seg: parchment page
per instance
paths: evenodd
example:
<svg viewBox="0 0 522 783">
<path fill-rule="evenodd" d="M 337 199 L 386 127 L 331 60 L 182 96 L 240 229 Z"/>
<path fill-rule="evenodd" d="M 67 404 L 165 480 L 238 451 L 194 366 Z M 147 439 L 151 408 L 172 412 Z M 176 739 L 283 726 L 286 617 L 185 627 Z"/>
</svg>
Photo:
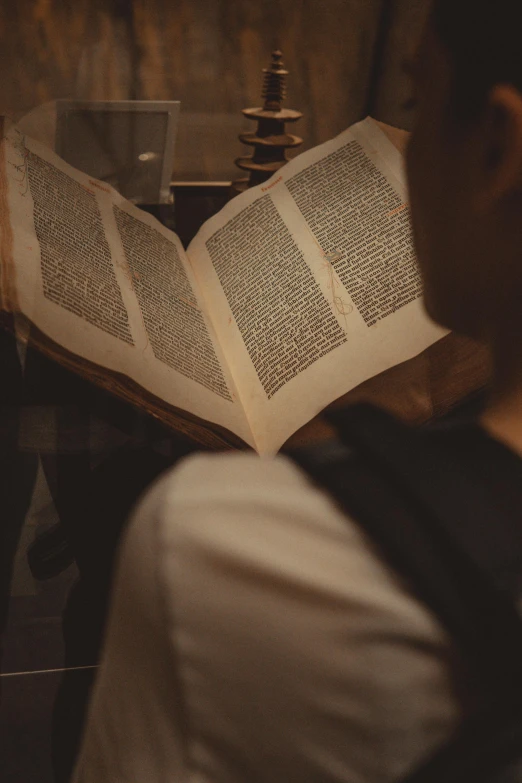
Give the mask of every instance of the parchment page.
<svg viewBox="0 0 522 783">
<path fill-rule="evenodd" d="M 19 310 L 50 338 L 81 358 L 126 375 L 163 400 L 204 419 L 222 425 L 252 445 L 251 433 L 215 332 L 205 313 L 192 272 L 179 239 L 151 216 L 137 209 L 109 187 L 66 165 L 54 153 L 11 128 L 5 140 L 5 165 L 12 232 L 12 254 Z"/>
<path fill-rule="evenodd" d="M 187 251 L 250 422 L 258 452 L 275 452 L 294 431 L 336 399 L 375 374 L 416 355 L 446 334 L 426 316 L 421 300 L 421 283 L 414 256 L 401 155 L 372 120 L 368 118 L 329 142 L 298 157 L 266 183 L 234 199 L 220 214 L 206 223 Z"/>
</svg>

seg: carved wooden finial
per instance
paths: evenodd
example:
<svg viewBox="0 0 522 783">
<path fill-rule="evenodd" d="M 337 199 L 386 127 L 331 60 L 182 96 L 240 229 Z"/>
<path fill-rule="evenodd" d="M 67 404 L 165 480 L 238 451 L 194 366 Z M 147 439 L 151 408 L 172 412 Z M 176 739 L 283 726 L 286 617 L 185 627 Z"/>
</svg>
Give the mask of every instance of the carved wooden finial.
<svg viewBox="0 0 522 783">
<path fill-rule="evenodd" d="M 281 111 L 281 106 L 282 102 L 286 96 L 286 77 L 289 73 L 284 67 L 282 52 L 278 50 L 272 53 L 272 62 L 269 68 L 263 69 L 264 77 L 262 96 L 265 100 L 264 109 L 266 110 Z"/>
<path fill-rule="evenodd" d="M 235 162 L 238 167 L 249 172 L 249 177 L 232 182 L 232 190 L 234 195 L 267 180 L 287 162 L 286 150 L 300 146 L 303 140 L 297 136 L 286 133 L 285 122 L 295 122 L 303 116 L 301 112 L 282 108 L 282 103 L 286 95 L 286 78 L 289 72 L 284 67 L 282 51 L 277 50 L 272 53 L 272 61 L 268 68 L 263 69 L 264 77 L 262 94 L 264 106 L 246 109 L 241 112 L 248 118 L 258 122 L 257 132 L 240 134 L 239 138 L 242 143 L 254 147 L 254 152 L 252 156 L 238 158 Z"/>
</svg>

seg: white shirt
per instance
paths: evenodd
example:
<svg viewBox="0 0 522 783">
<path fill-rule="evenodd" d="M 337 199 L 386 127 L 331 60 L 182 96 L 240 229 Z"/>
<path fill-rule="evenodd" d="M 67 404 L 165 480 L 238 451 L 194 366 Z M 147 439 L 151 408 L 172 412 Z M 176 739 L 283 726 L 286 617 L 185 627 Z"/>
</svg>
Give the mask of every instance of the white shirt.
<svg viewBox="0 0 522 783">
<path fill-rule="evenodd" d="M 192 456 L 158 481 L 135 511 L 121 553 L 104 652 L 74 781 L 80 783 L 300 783 L 392 781 L 409 771 L 448 738 L 460 720 L 461 710 L 452 676 L 453 654 L 446 633 L 379 557 L 357 524 L 353 523 L 286 458 L 261 459 L 253 455 Z"/>
</svg>

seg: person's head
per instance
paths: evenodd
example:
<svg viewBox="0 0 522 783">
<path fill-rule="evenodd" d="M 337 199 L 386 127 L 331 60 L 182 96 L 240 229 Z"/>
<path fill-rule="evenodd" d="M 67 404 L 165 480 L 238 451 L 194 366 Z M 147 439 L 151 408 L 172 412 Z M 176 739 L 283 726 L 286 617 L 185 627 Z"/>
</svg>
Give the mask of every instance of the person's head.
<svg viewBox="0 0 522 783">
<path fill-rule="evenodd" d="M 522 0 L 496 0 L 492 2 L 472 0 L 434 0 L 431 16 L 414 62 L 414 76 L 417 112 L 407 158 L 413 228 L 419 261 L 424 280 L 426 307 L 431 316 L 442 325 L 473 336 L 490 338 L 511 330 L 522 338 Z"/>
</svg>

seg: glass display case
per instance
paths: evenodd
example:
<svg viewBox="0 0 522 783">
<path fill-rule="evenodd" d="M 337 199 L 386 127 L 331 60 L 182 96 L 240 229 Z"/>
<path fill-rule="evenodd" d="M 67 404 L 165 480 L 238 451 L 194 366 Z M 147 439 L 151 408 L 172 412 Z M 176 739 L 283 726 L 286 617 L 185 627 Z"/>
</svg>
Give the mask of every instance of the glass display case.
<svg viewBox="0 0 522 783">
<path fill-rule="evenodd" d="M 230 197 L 230 183 L 241 174 L 233 161 L 248 152 L 237 137 L 251 127 L 241 110 L 260 105 L 263 72 L 275 47 L 281 49 L 289 72 L 287 105 L 304 114 L 297 131 L 305 141 L 299 152 L 326 141 L 368 114 L 405 129 L 410 119 L 401 107 L 409 89 L 399 66 L 424 19 L 429 2 L 384 4 L 378 0 L 263 1 L 243 0 L 19 0 L 0 7 L 0 110 L 32 137 L 57 149 L 67 161 L 114 185 L 177 231 L 186 246 L 204 220 L 221 208 Z M 0 774 L 3 783 L 49 783 L 67 780 L 80 730 L 88 688 L 95 671 L 115 547 L 127 514 L 139 494 L 159 472 L 196 447 L 162 428 L 158 423 L 27 347 L 22 334 L 0 330 L 0 590 L 0 744 Z M 152 102 L 140 119 L 138 146 L 125 149 L 127 131 L 121 117 L 97 126 L 103 142 L 97 152 L 85 132 L 85 111 L 93 119 L 108 107 L 144 107 L 143 101 Z M 130 154 L 137 166 L 154 168 L 153 190 L 124 168 Z M 122 154 L 119 171 L 104 170 L 107 139 Z M 149 122 L 151 105 L 162 131 Z"/>
</svg>

